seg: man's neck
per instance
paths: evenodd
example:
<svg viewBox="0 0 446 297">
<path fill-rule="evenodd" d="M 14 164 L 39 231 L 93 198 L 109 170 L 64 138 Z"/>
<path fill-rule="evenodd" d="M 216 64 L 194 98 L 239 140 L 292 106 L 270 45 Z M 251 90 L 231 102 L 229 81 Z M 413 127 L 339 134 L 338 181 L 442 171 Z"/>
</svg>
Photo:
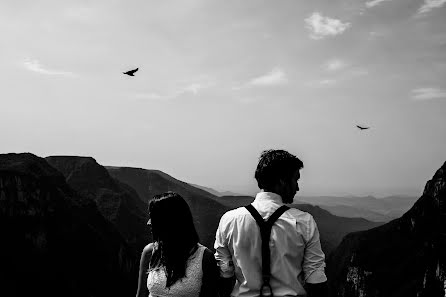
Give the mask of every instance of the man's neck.
<svg viewBox="0 0 446 297">
<path fill-rule="evenodd" d="M 266 192 L 273 193 L 280 196 L 281 202 L 283 202 L 283 199 L 281 194 L 279 193 L 281 192 L 275 189 L 262 189 L 261 192 Z"/>
</svg>

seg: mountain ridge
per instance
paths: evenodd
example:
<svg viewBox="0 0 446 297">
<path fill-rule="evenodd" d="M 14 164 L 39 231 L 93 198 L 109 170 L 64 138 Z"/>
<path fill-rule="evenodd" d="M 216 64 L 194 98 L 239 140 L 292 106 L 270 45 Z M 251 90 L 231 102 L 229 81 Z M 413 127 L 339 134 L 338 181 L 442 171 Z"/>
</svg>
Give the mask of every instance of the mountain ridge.
<svg viewBox="0 0 446 297">
<path fill-rule="evenodd" d="M 135 189 L 142 201 L 146 201 L 146 205 L 152 199 L 154 195 L 169 191 L 173 191 L 179 193 L 187 202 L 191 210 L 196 228 L 200 238 L 203 244 L 212 249 L 215 237 L 215 231 L 218 225 L 219 219 L 228 208 L 218 202 L 212 194 L 197 188 L 192 187 L 188 183 L 178 180 L 171 176 L 159 170 L 125 167 L 106 167 L 111 176 Z"/>
<path fill-rule="evenodd" d="M 445 296 L 446 285 L 446 162 L 435 173 L 432 179 L 427 182 L 422 195 L 408 211 L 401 217 L 381 226 L 369 230 L 352 233 L 347 235 L 332 255 L 330 265 L 331 289 L 332 295 L 337 297 L 370 296 L 423 296 L 430 297 Z"/>
<path fill-rule="evenodd" d="M 150 200 L 154 194 L 158 194 L 169 190 L 177 192 L 185 198 L 191 208 L 197 228 L 200 234 L 204 236 L 204 244 L 212 248 L 216 229 L 221 216 L 225 211 L 250 204 L 255 198 L 251 196 L 216 196 L 201 189 L 197 189 L 192 186 L 158 170 L 127 167 L 105 166 L 113 177 L 118 179 L 132 187 L 145 198 L 143 200 Z M 363 230 L 377 226 L 383 223 L 370 222 L 364 219 L 346 218 L 335 216 L 317 206 L 296 204 L 291 206 L 311 213 L 315 218 L 320 227 L 322 246 L 328 257 L 331 252 L 341 241 L 343 236 L 352 231 Z M 202 197 L 198 200 L 207 199 L 217 202 L 213 208 L 214 214 L 205 218 L 207 223 L 203 224 L 195 219 L 199 214 L 200 210 L 196 208 L 197 201 L 197 197 Z"/>
<path fill-rule="evenodd" d="M 64 175 L 68 184 L 74 189 L 86 197 L 95 202 L 99 210 L 106 219 L 115 225 L 121 234 L 127 241 L 132 246 L 137 250 L 141 250 L 149 241 L 149 235 L 146 223 L 148 219 L 147 208 L 133 188 L 127 186 L 123 183 L 113 178 L 103 166 L 97 163 L 95 159 L 91 157 L 67 156 L 50 156 L 45 158 L 45 160 Z"/>
<path fill-rule="evenodd" d="M 61 296 L 122 296 L 134 289 L 134 279 L 137 275 L 137 255 L 127 244 L 111 223 L 102 216 L 94 203 L 74 190 L 66 183 L 63 175 L 41 158 L 29 153 L 22 154 L 0 154 L 0 233 L 2 237 L 0 248 L 0 275 L 2 282 L 0 290 L 1 296 Z"/>
</svg>

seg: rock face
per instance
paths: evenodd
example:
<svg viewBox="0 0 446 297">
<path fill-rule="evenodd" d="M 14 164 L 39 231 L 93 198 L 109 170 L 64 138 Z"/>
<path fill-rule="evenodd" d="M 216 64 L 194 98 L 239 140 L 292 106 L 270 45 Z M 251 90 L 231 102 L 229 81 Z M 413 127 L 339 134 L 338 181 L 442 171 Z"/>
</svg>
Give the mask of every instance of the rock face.
<svg viewBox="0 0 446 297">
<path fill-rule="evenodd" d="M 0 246 L 0 296 L 125 296 L 136 291 L 137 267 L 139 255 L 135 254 L 112 224 L 102 216 L 93 202 L 68 186 L 63 175 L 51 166 L 43 159 L 30 154 L 2 154 L 0 158 L 0 232 L 2 239 Z"/>
<path fill-rule="evenodd" d="M 426 184 L 423 194 L 409 211 L 400 218 L 379 227 L 367 231 L 352 233 L 346 236 L 334 253 L 328 266 L 331 268 L 329 272 L 331 291 L 332 295 L 341 297 L 358 296 L 366 297 L 371 296 L 377 297 L 408 296 L 444 297 L 446 293 L 446 162 Z"/>
<path fill-rule="evenodd" d="M 150 242 L 150 231 L 146 224 L 148 219 L 147 203 L 142 201 L 135 190 L 127 185 L 112 177 L 105 168 L 96 162 L 96 160 L 90 157 L 68 156 L 53 156 L 45 158 L 48 163 L 62 173 L 65 176 L 67 184 L 84 196 L 96 203 L 99 210 L 104 217 L 113 224 L 130 245 L 140 254 L 144 246 Z"/>
<path fill-rule="evenodd" d="M 189 185 L 166 174 L 157 170 L 150 170 L 137 168 L 119 167 L 107 167 L 109 174 L 118 180 L 131 186 L 139 195 L 142 200 L 146 202 L 152 199 L 154 195 L 169 191 L 174 191 L 181 195 L 187 202 L 191 210 L 193 217 L 195 226 L 199 235 L 201 243 L 212 249 L 215 239 L 215 234 L 220 218 L 229 208 L 216 201 L 215 196 L 207 192 Z"/>
</svg>

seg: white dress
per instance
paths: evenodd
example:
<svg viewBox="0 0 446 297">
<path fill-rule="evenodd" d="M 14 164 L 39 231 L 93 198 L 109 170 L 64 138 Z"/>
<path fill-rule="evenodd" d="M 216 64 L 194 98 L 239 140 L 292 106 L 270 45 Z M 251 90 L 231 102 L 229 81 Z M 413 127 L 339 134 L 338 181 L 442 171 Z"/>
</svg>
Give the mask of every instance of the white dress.
<svg viewBox="0 0 446 297">
<path fill-rule="evenodd" d="M 165 297 L 169 296 L 174 297 L 198 297 L 201 289 L 203 272 L 202 271 L 202 263 L 203 253 L 206 248 L 199 243 L 197 250 L 189 257 L 187 265 L 185 277 L 174 283 L 170 288 L 166 288 L 166 280 L 167 280 L 165 272 L 163 268 L 159 268 L 155 270 L 151 270 L 148 274 L 147 283 L 147 287 L 149 291 L 149 297 Z"/>
</svg>

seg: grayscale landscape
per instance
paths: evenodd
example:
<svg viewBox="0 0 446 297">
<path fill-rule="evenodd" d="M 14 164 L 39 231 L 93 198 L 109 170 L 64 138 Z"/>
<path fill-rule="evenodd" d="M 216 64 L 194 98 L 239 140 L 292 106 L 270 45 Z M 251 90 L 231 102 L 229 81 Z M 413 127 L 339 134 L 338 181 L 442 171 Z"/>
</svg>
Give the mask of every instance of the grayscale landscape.
<svg viewBox="0 0 446 297">
<path fill-rule="evenodd" d="M 282 148 L 302 159 L 304 166 L 300 172 L 299 189 L 291 206 L 311 214 L 317 223 L 326 260 L 330 297 L 446 297 L 446 0 L 326 0 L 306 1 L 228 0 L 108 1 L 4 0 L 0 2 L 0 128 L 0 296 L 63 296 L 68 297 L 135 296 L 141 250 L 152 241 L 148 220 L 148 203 L 156 195 L 170 190 L 178 193 L 188 202 L 201 243 L 212 250 L 219 219 L 227 211 L 251 203 L 259 190 L 253 175 L 262 150 Z"/>
</svg>

